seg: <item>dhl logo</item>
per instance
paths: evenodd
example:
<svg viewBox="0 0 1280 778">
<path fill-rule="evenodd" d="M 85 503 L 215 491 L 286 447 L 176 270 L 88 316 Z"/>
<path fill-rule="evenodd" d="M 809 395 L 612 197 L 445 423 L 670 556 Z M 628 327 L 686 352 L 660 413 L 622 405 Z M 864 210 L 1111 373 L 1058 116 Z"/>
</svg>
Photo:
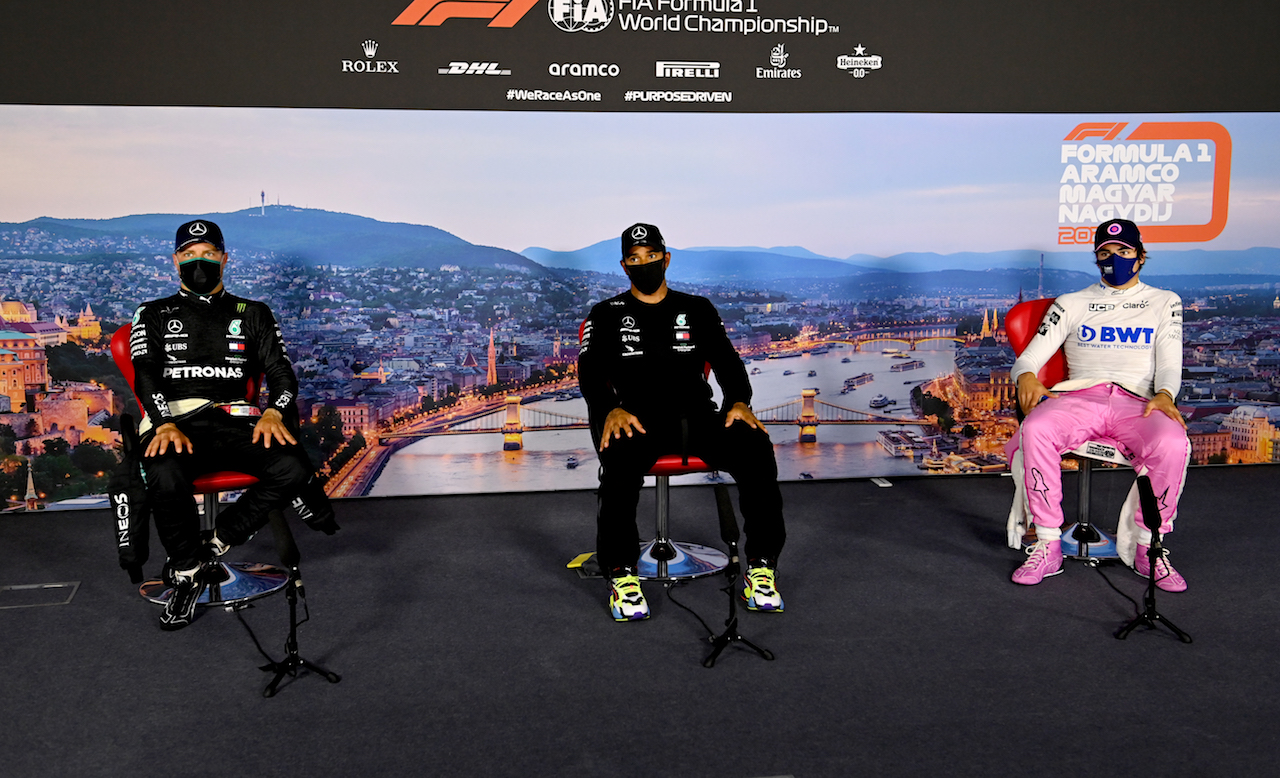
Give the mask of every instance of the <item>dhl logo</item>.
<svg viewBox="0 0 1280 778">
<path fill-rule="evenodd" d="M 526 15 L 540 0 L 413 0 L 391 24 L 402 26 L 439 26 L 449 19 L 461 18 L 490 19 L 489 27 L 510 28 Z"/>
</svg>

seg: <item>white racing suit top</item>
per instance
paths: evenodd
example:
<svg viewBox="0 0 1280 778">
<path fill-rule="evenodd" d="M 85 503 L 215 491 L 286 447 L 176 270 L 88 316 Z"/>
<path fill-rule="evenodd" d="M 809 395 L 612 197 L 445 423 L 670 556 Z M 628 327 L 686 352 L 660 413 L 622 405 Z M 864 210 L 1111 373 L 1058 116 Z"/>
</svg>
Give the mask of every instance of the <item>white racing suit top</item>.
<svg viewBox="0 0 1280 778">
<path fill-rule="evenodd" d="M 1163 389 L 1175 398 L 1182 382 L 1182 300 L 1176 293 L 1139 283 L 1127 289 L 1117 289 L 1099 282 L 1085 289 L 1058 297 L 1046 313 L 1037 333 L 1013 365 L 1011 376 L 1015 386 L 1021 374 L 1037 372 L 1061 345 L 1064 350 L 1068 367 L 1068 378 L 1049 389 L 1056 392 L 1082 389 L 1104 383 L 1114 383 L 1147 399 Z"/>
</svg>

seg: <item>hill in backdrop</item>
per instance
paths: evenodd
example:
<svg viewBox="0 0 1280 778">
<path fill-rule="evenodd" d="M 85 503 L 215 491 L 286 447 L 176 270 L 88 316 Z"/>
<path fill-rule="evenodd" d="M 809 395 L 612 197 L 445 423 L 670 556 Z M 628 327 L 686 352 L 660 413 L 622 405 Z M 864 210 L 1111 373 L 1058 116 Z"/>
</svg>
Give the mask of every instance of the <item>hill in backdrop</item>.
<svg viewBox="0 0 1280 778">
<path fill-rule="evenodd" d="M 103 237 L 148 238 L 170 246 L 177 226 L 191 219 L 204 218 L 216 222 L 222 229 L 230 251 L 269 253 L 310 264 L 335 264 L 347 266 L 434 268 L 444 266 L 504 268 L 542 275 L 544 267 L 510 250 L 472 244 L 450 233 L 432 226 L 385 222 L 348 214 L 278 205 L 226 213 L 133 215 L 104 220 L 39 218 L 21 224 L 0 224 L 0 231 L 35 228 L 70 241 Z"/>
<path fill-rule="evenodd" d="M 55 255 L 63 259 L 104 254 L 95 244 L 95 238 L 145 238 L 167 248 L 177 225 L 192 218 L 208 218 L 222 226 L 230 250 L 266 253 L 312 265 L 331 264 L 358 267 L 401 267 L 434 269 L 444 265 L 504 269 L 533 274 L 588 271 L 620 275 L 618 241 L 612 238 L 570 252 L 531 247 L 521 252 L 473 244 L 436 227 L 383 221 L 344 213 L 277 205 L 225 213 L 203 214 L 143 214 L 101 220 L 40 218 L 22 223 L 0 223 L 0 232 L 39 229 L 65 242 Z M 1012 271 L 1005 278 L 1037 276 L 1042 254 L 1045 272 L 1080 273 L 1082 278 L 1093 277 L 1088 246 L 1053 252 L 1022 250 L 944 254 L 909 252 L 886 257 L 858 254 L 843 258 L 823 256 L 800 246 L 758 247 L 705 246 L 673 250 L 675 257 L 669 275 L 673 281 L 755 286 L 807 280 L 837 282 L 858 287 L 872 282 L 884 286 L 892 276 L 921 275 L 933 277 L 909 282 L 911 288 L 937 288 L 948 281 L 967 285 L 976 280 L 964 274 Z M 1162 250 L 1158 244 L 1149 247 L 1152 256 L 1146 272 L 1150 278 L 1179 276 L 1189 283 L 1198 278 L 1209 283 L 1266 283 L 1280 273 L 1280 248 L 1260 247 L 1234 251 Z M 83 248 L 66 245 L 82 241 Z"/>
<path fill-rule="evenodd" d="M 1088 246 L 1068 251 L 1045 252 L 1025 250 L 944 254 L 909 252 L 883 257 L 857 253 L 846 258 L 826 257 L 796 246 L 766 248 L 752 247 L 697 247 L 673 250 L 673 262 L 668 274 L 674 280 L 714 282 L 735 279 L 770 281 L 789 278 L 837 278 L 886 273 L 933 274 L 949 271 L 1038 270 L 1043 253 L 1045 270 L 1094 274 Z M 1151 262 L 1146 271 L 1153 275 L 1280 275 L 1280 248 L 1261 247 L 1235 251 L 1193 250 L 1162 250 L 1158 244 L 1148 247 Z M 527 248 L 520 253 L 547 267 L 620 274 L 618 241 L 612 238 L 575 251 L 554 251 L 538 247 Z"/>
</svg>

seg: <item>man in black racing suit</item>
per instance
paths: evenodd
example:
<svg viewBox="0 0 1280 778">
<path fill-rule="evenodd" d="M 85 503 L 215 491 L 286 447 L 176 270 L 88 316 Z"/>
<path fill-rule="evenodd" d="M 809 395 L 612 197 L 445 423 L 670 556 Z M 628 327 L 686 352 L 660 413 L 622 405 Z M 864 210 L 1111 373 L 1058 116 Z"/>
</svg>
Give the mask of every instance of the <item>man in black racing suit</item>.
<svg viewBox="0 0 1280 778">
<path fill-rule="evenodd" d="M 134 387 L 144 414 L 139 430 L 144 451 L 142 466 L 157 533 L 168 555 L 167 576 L 175 589 L 160 618 L 161 629 L 176 630 L 190 623 L 205 582 L 199 573 L 202 563 L 251 538 L 268 521 L 268 512 L 288 505 L 314 476 L 313 467 L 285 421 L 296 423 L 297 382 L 275 318 L 266 304 L 233 296 L 224 289 L 221 278 L 228 258 L 220 228 L 208 220 L 195 220 L 178 228 L 173 261 L 181 279 L 181 291 L 164 299 L 144 303 L 134 313 L 129 349 L 135 373 Z M 253 475 L 260 479 L 233 505 L 219 513 L 211 545 L 204 545 L 191 481 L 199 475 L 218 470 L 233 470 Z M 268 405 L 266 411 L 246 401 L 248 385 L 265 374 Z M 332 513 L 325 501 L 318 509 L 333 530 Z"/>
<path fill-rule="evenodd" d="M 636 574 L 639 544 L 635 513 L 643 477 L 661 455 L 683 453 L 701 458 L 712 467 L 728 471 L 738 484 L 747 544 L 748 565 L 742 595 L 750 610 L 781 612 L 784 604 L 774 582 L 777 559 L 786 539 L 775 455 L 767 433 L 750 408 L 752 391 L 744 365 L 730 341 L 718 313 L 708 299 L 668 289 L 664 272 L 672 257 L 657 226 L 637 223 L 622 233 L 622 267 L 632 282 L 630 290 L 594 306 L 584 324 L 579 361 L 579 381 L 587 405 L 601 465 L 597 530 L 597 560 L 611 584 L 610 607 L 615 621 L 648 619 L 649 611 Z M 710 365 L 725 398 L 717 412 L 703 366 Z"/>
</svg>

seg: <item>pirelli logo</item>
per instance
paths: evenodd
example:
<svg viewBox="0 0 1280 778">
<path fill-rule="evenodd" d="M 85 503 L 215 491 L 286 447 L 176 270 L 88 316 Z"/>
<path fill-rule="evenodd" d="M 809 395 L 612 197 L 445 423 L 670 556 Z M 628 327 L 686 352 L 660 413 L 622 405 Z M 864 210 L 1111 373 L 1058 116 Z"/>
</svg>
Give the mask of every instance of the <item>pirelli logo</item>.
<svg viewBox="0 0 1280 778">
<path fill-rule="evenodd" d="M 540 0 L 413 0 L 396 18 L 391 24 L 401 26 L 439 26 L 449 19 L 457 18 L 490 19 L 488 27 L 510 28 L 522 19 Z"/>
</svg>

